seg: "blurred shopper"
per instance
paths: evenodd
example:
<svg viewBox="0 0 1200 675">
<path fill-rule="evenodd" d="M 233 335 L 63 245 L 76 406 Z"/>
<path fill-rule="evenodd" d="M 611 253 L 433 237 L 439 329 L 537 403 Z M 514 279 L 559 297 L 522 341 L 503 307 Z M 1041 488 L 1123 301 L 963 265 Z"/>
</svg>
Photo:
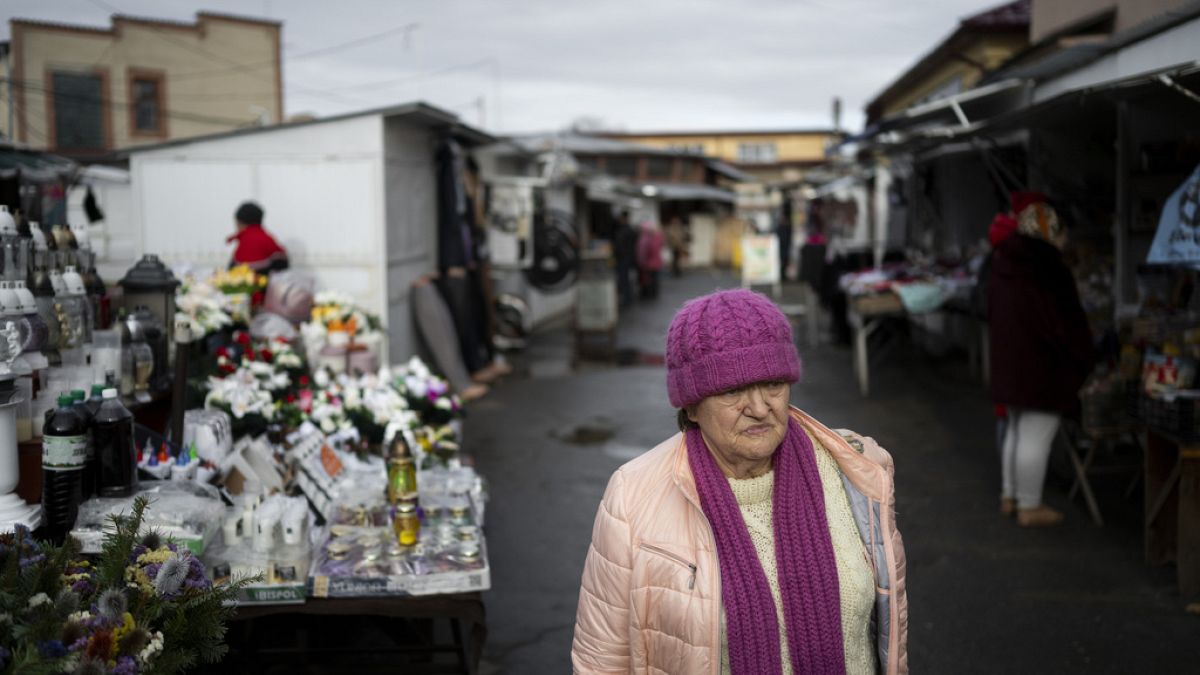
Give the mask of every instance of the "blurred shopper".
<svg viewBox="0 0 1200 675">
<path fill-rule="evenodd" d="M 227 238 L 226 242 L 237 242 L 229 267 L 245 264 L 255 271 L 262 274 L 288 269 L 289 262 L 286 250 L 263 228 L 264 211 L 258 204 L 248 201 L 241 204 L 235 212 L 235 221 L 236 233 Z"/>
<path fill-rule="evenodd" d="M 1077 393 L 1090 372 L 1094 361 L 1092 337 L 1072 275 L 1063 260 L 1061 251 L 1067 235 L 1054 210 L 1037 193 L 1014 193 L 1012 198 L 1018 231 L 997 244 L 990 268 L 988 305 L 991 357 L 991 386 L 994 402 L 1006 407 L 1008 420 L 1002 451 L 1001 514 L 1016 514 L 1019 525 L 1026 527 L 1052 526 L 1063 521 L 1063 514 L 1042 503 L 1044 481 L 1051 447 L 1063 415 L 1073 413 L 1078 407 Z"/>
<path fill-rule="evenodd" d="M 672 216 L 669 220 L 665 231 L 667 243 L 671 250 L 672 261 L 671 259 L 672 276 L 677 277 L 681 276 L 683 262 L 687 253 L 688 235 L 686 228 L 679 216 Z"/>
<path fill-rule="evenodd" d="M 613 473 L 597 514 L 582 579 L 572 652 L 575 673 L 730 673 L 738 675 L 773 673 L 907 673 L 907 606 L 904 551 L 895 520 L 891 457 L 873 441 L 849 432 L 835 432 L 789 404 L 791 385 L 800 377 L 800 363 L 787 317 L 763 295 L 740 289 L 716 292 L 688 302 L 676 314 L 668 330 L 666 349 L 668 395 L 681 431 Z"/>
<path fill-rule="evenodd" d="M 658 298 L 660 272 L 663 266 L 662 251 L 665 237 L 662 231 L 654 221 L 646 221 L 641 225 L 637 248 L 637 257 L 639 273 L 640 297 L 644 299 L 654 299 Z"/>
<path fill-rule="evenodd" d="M 613 235 L 613 249 L 616 265 L 616 281 L 620 305 L 625 306 L 633 302 L 633 295 L 631 275 L 636 268 L 636 251 L 638 239 L 638 234 L 631 224 L 628 211 L 621 211 Z"/>
</svg>

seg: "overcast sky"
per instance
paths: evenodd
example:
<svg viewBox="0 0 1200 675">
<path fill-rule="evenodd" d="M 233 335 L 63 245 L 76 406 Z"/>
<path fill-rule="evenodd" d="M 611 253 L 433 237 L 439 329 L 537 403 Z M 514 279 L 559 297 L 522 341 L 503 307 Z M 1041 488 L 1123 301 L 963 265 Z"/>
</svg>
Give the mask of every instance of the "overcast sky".
<svg viewBox="0 0 1200 675">
<path fill-rule="evenodd" d="M 990 0 L 608 0 L 598 3 L 557 0 L 368 1 L 364 0 L 209 0 L 199 3 L 174 0 L 5 0 L 0 11 L 6 40 L 12 16 L 105 27 L 112 12 L 187 21 L 200 9 L 283 21 L 285 113 L 331 114 L 422 99 L 453 111 L 472 124 L 503 133 L 560 129 L 583 117 L 612 128 L 633 130 L 829 127 L 833 97 L 843 99 L 843 127 L 861 129 L 864 103 L 956 27 L 958 18 L 998 4 Z M 317 55 L 305 53 L 341 45 Z"/>
</svg>

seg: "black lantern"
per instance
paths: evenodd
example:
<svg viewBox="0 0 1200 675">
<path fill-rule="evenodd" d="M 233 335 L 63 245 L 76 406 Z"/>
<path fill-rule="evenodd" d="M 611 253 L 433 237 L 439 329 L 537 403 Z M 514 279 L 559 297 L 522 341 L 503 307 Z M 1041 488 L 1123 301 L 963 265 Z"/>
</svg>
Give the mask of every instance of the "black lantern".
<svg viewBox="0 0 1200 675">
<path fill-rule="evenodd" d="M 159 260 L 158 255 L 146 254 L 129 270 L 119 283 L 123 290 L 123 305 L 126 315 L 132 315 L 138 307 L 144 306 L 156 317 L 167 332 L 167 344 L 173 344 L 175 317 L 175 292 L 181 282 L 176 279 L 168 267 Z"/>
</svg>

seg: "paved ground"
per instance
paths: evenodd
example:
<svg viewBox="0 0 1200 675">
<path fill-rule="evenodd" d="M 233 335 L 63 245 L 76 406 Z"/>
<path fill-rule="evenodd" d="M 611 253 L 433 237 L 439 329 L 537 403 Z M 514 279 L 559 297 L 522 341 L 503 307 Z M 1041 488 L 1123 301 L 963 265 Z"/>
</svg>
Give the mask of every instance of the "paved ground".
<svg viewBox="0 0 1200 675">
<path fill-rule="evenodd" d="M 1126 500 L 1121 479 L 1100 485 L 1102 505 L 1111 522 L 1103 529 L 1092 526 L 1079 502 L 1067 503 L 1062 480 L 1052 478 L 1046 499 L 1069 513 L 1065 526 L 1045 531 L 1024 531 L 996 515 L 998 475 L 990 406 L 981 385 L 969 380 L 959 359 L 933 359 L 903 346 L 873 372 L 872 395 L 864 400 L 852 384 L 849 353 L 843 347 L 801 347 L 806 370 L 792 401 L 831 426 L 847 426 L 878 439 L 896 458 L 899 524 L 906 539 L 909 564 L 911 669 L 918 673 L 1194 673 L 1200 669 L 1200 617 L 1185 614 L 1170 569 L 1147 568 L 1141 562 L 1140 492 Z M 567 673 L 580 574 L 595 511 L 609 475 L 619 465 L 665 438 L 675 430 L 661 366 L 612 367 L 589 365 L 570 371 L 568 334 L 561 327 L 537 335 L 531 348 L 516 361 L 517 372 L 471 409 L 466 439 L 493 494 L 487 523 L 493 590 L 486 594 L 490 630 L 483 673 Z M 639 305 L 623 315 L 620 344 L 661 355 L 664 332 L 675 309 L 686 299 L 734 282 L 729 276 L 695 270 L 681 280 L 666 279 L 660 300 Z"/>
</svg>

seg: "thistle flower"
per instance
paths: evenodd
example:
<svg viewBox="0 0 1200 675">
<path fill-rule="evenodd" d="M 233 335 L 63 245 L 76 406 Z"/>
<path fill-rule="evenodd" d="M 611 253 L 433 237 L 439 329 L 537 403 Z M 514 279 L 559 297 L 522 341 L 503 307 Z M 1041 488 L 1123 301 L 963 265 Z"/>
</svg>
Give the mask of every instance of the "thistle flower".
<svg viewBox="0 0 1200 675">
<path fill-rule="evenodd" d="M 123 591 L 116 589 L 109 589 L 102 592 L 99 597 L 97 602 L 99 614 L 105 618 L 113 621 L 120 620 L 123 615 L 127 610 L 127 599 Z"/>
<path fill-rule="evenodd" d="M 174 555 L 162 563 L 154 580 L 154 587 L 160 596 L 169 597 L 178 593 L 188 573 L 188 565 L 181 555 Z"/>
<path fill-rule="evenodd" d="M 55 601 L 55 610 L 57 614 L 70 614 L 78 610 L 79 604 L 79 596 L 69 588 L 65 588 L 60 591 Z"/>
<path fill-rule="evenodd" d="M 140 543 L 148 550 L 155 550 L 162 546 L 162 541 L 160 535 L 156 532 L 153 531 L 146 534 Z"/>
</svg>

